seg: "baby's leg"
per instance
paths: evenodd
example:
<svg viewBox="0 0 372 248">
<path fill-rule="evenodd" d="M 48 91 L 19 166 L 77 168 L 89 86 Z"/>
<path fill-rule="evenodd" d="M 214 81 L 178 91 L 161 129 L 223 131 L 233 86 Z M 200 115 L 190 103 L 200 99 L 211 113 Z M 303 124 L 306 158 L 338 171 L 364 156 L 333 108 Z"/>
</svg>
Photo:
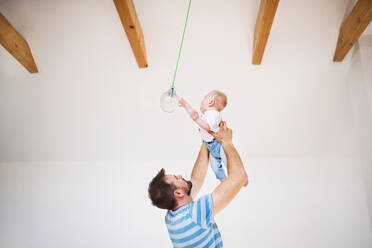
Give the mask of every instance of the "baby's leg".
<svg viewBox="0 0 372 248">
<path fill-rule="evenodd" d="M 226 155 L 222 146 L 220 148 L 220 157 L 223 164 L 227 169 L 227 160 Z"/>
<path fill-rule="evenodd" d="M 211 167 L 215 174 L 217 179 L 221 180 L 226 178 L 226 174 L 223 168 L 221 163 L 221 159 L 217 159 L 211 155 L 209 156 L 210 160 L 210 163 Z"/>
</svg>

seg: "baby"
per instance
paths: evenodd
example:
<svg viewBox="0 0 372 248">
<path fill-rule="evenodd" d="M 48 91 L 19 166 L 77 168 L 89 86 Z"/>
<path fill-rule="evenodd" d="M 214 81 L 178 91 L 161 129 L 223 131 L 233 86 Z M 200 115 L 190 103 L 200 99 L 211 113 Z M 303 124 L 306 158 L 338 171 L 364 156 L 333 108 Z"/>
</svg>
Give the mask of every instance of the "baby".
<svg viewBox="0 0 372 248">
<path fill-rule="evenodd" d="M 222 162 L 226 167 L 226 156 L 221 143 L 216 140 L 208 131 L 219 132 L 219 125 L 222 119 L 220 112 L 226 107 L 227 103 L 227 98 L 225 94 L 219 91 L 215 90 L 208 93 L 204 98 L 201 103 L 200 110 L 200 114 L 194 109 L 182 98 L 179 101 L 179 106 L 184 108 L 200 128 L 199 131 L 203 140 L 203 142 L 207 147 L 209 151 L 210 155 L 210 163 L 211 167 L 215 174 L 217 179 L 222 180 L 226 178 L 225 171 L 222 166 Z"/>
</svg>

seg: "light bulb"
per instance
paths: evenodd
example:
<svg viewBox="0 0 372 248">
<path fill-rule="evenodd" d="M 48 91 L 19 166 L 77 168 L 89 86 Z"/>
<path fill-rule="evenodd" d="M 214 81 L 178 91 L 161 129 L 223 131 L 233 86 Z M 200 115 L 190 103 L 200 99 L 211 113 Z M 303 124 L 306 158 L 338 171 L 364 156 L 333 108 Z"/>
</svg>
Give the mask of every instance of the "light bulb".
<svg viewBox="0 0 372 248">
<path fill-rule="evenodd" d="M 179 100 L 179 96 L 176 93 L 174 88 L 170 88 L 170 89 L 161 95 L 160 101 L 160 105 L 162 110 L 169 113 L 174 112 L 178 105 Z"/>
</svg>

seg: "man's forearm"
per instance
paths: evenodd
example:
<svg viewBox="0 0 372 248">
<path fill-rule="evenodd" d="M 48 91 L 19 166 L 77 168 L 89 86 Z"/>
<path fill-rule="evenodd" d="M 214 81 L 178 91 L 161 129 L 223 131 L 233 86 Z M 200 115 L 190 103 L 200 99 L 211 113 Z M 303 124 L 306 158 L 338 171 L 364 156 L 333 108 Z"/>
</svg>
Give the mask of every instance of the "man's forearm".
<svg viewBox="0 0 372 248">
<path fill-rule="evenodd" d="M 224 149 L 225 153 L 227 157 L 227 163 L 228 177 L 220 183 L 212 193 L 214 203 L 213 208 L 213 214 L 214 216 L 227 206 L 234 198 L 238 193 L 242 187 L 242 186 L 246 184 L 248 179 L 241 159 L 238 153 L 232 143 L 232 130 L 227 128 L 225 122 L 221 122 L 219 132 L 213 136 L 219 139 Z"/>
<path fill-rule="evenodd" d="M 193 184 L 191 195 L 193 199 L 199 193 L 200 189 L 204 182 L 205 177 L 207 172 L 209 160 L 209 153 L 207 148 L 203 143 L 202 146 L 200 150 L 196 161 L 193 168 L 191 175 L 191 179 L 190 179 Z"/>
<path fill-rule="evenodd" d="M 226 144 L 222 143 L 224 150 L 227 157 L 227 164 L 228 178 L 232 178 L 240 180 L 244 182 L 247 177 L 246 170 L 245 172 L 244 166 L 240 157 L 236 149 L 233 144 L 230 143 Z"/>
<path fill-rule="evenodd" d="M 234 146 L 230 143 L 231 144 L 223 144 L 224 149 L 227 157 L 227 161 L 228 177 L 219 184 L 212 194 L 214 201 L 213 214 L 214 216 L 220 212 L 223 209 L 233 200 L 247 180 L 247 175 L 244 169 L 241 159 Z"/>
</svg>

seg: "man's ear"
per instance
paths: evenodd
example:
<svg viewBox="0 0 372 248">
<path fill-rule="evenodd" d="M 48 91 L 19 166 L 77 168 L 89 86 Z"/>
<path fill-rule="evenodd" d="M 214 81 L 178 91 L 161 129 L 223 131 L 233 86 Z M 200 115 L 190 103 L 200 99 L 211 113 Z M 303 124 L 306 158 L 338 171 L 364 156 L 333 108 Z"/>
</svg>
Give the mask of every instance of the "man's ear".
<svg viewBox="0 0 372 248">
<path fill-rule="evenodd" d="M 185 194 L 183 190 L 179 189 L 176 189 L 174 192 L 174 196 L 176 199 L 180 199 L 180 198 L 184 197 Z"/>
</svg>

